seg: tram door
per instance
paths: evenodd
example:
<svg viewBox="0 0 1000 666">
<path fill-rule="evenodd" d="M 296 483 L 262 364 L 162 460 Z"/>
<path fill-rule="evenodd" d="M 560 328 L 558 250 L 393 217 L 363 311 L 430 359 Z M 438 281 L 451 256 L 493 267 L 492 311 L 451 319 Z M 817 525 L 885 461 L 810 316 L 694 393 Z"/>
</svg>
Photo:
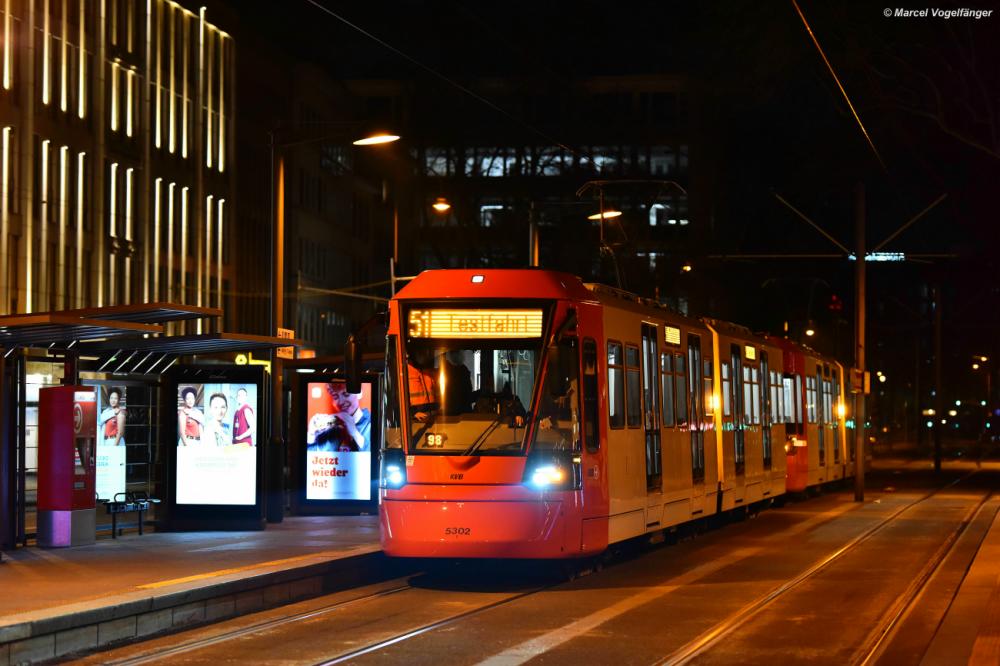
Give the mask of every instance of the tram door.
<svg viewBox="0 0 1000 666">
<path fill-rule="evenodd" d="M 840 426 L 840 420 L 841 416 L 839 412 L 841 401 L 841 395 L 839 374 L 836 369 L 831 369 L 831 392 L 830 405 L 831 419 L 833 426 L 832 435 L 833 439 L 834 459 L 834 464 L 840 464 L 841 460 L 841 451 L 844 447 L 843 436 L 843 432 Z"/>
<path fill-rule="evenodd" d="M 772 410 L 770 384 L 769 359 L 767 351 L 761 351 L 761 363 L 760 372 L 761 380 L 758 386 L 760 394 L 762 433 L 763 465 L 765 470 L 770 470 L 772 462 Z"/>
<path fill-rule="evenodd" d="M 690 392 L 691 396 L 689 425 L 690 423 L 692 477 L 693 483 L 699 483 L 704 481 L 705 462 L 704 457 L 704 423 L 703 419 L 705 394 L 702 367 L 702 359 L 700 337 L 695 335 L 688 335 L 688 368 Z"/>
<path fill-rule="evenodd" d="M 814 394 L 814 411 L 816 418 L 818 437 L 818 446 L 819 466 L 825 466 L 825 411 L 827 394 L 826 389 L 826 385 L 823 379 L 822 368 L 817 365 L 816 378 L 816 391 Z"/>
<path fill-rule="evenodd" d="M 647 489 L 651 491 L 659 491 L 662 487 L 662 464 L 659 398 L 658 356 L 656 326 L 644 323 L 641 330 L 642 340 L 642 383 L 644 414 L 643 425 L 645 432 L 646 469 Z"/>
<path fill-rule="evenodd" d="M 734 451 L 735 471 L 737 475 L 743 475 L 745 471 L 745 440 L 744 435 L 745 423 L 745 413 L 746 409 L 742 365 L 741 346 L 737 344 L 731 345 L 732 396 L 734 440 Z"/>
</svg>

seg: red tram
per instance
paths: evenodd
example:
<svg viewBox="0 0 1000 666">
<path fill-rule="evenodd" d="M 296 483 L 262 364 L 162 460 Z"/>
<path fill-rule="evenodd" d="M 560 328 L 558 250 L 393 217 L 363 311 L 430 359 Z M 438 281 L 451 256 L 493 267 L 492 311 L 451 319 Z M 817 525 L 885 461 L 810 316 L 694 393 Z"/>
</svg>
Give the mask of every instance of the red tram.
<svg viewBox="0 0 1000 666">
<path fill-rule="evenodd" d="M 383 409 L 384 443 L 380 481 L 380 532 L 383 549 L 390 556 L 468 558 L 574 558 L 598 554 L 614 543 L 668 529 L 691 520 L 742 507 L 851 475 L 844 403 L 844 367 L 788 340 L 760 336 L 734 324 L 686 317 L 637 296 L 559 272 L 526 270 L 440 270 L 423 272 L 391 300 Z"/>
</svg>

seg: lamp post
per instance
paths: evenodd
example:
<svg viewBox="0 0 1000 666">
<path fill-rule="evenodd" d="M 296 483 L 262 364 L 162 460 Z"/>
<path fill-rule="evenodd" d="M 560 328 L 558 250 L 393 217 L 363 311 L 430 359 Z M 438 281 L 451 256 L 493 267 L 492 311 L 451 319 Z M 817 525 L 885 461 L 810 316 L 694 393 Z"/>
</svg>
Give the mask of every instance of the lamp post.
<svg viewBox="0 0 1000 666">
<path fill-rule="evenodd" d="M 271 256 L 269 282 L 270 294 L 269 333 L 274 336 L 283 325 L 284 289 L 285 181 L 284 160 L 278 154 L 278 149 L 347 138 L 347 127 L 356 128 L 358 123 L 332 123 L 303 123 L 298 125 L 335 125 L 345 128 L 334 134 L 283 143 L 276 143 L 276 137 L 284 128 L 276 128 L 268 131 L 269 167 L 270 171 L 269 196 L 270 204 L 269 219 Z M 271 376 L 271 413 L 270 439 L 266 466 L 269 470 L 277 466 L 284 467 L 284 444 L 282 436 L 283 399 L 283 366 L 276 349 L 272 348 L 269 353 Z M 267 513 L 269 522 L 280 522 L 283 511 L 281 486 L 279 482 L 268 490 Z M 354 140 L 353 144 L 359 146 L 376 146 L 397 141 L 400 136 L 379 132 Z M 279 480 L 282 476 L 276 473 L 275 478 Z"/>
<path fill-rule="evenodd" d="M 329 135 L 278 144 L 274 141 L 279 128 L 268 132 L 268 143 L 270 158 L 270 226 L 272 257 L 270 275 L 270 297 L 271 301 L 270 322 L 270 334 L 275 335 L 283 323 L 284 267 L 284 160 L 279 158 L 276 164 L 276 149 L 316 143 L 343 138 L 349 135 L 344 131 Z M 398 135 L 380 132 L 354 140 L 352 144 L 358 146 L 372 146 L 383 145 L 400 140 Z M 280 435 L 279 419 L 272 419 L 272 435 Z M 394 236 L 397 236 L 397 223 L 394 218 Z M 276 355 L 272 350 L 272 370 Z M 397 250 L 394 237 L 394 259 Z M 328 123 L 342 126 L 346 123 Z M 356 122 L 347 124 L 356 127 Z"/>
</svg>

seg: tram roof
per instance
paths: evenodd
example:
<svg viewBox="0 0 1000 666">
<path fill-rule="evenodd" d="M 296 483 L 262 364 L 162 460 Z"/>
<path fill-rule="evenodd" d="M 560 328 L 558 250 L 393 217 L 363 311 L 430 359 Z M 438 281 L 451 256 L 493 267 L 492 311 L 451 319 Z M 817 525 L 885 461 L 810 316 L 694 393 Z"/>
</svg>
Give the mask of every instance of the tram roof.
<svg viewBox="0 0 1000 666">
<path fill-rule="evenodd" d="M 422 272 L 397 293 L 395 298 L 401 300 L 469 299 L 566 299 L 593 302 L 597 300 L 578 277 L 568 273 L 539 269 L 526 268 L 522 269 L 452 269 L 429 270 Z"/>
</svg>

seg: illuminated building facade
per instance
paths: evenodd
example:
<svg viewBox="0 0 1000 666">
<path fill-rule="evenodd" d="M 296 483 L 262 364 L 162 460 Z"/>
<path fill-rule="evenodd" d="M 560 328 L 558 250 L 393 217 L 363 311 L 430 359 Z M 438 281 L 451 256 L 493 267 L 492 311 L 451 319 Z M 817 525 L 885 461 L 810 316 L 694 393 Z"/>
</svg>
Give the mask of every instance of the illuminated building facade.
<svg viewBox="0 0 1000 666">
<path fill-rule="evenodd" d="M 206 8 L 188 8 L 168 0 L 0 0 L 0 285 L 0 314 L 19 313 L 145 302 L 166 301 L 225 308 L 231 320 L 232 266 L 230 247 L 235 187 L 233 163 L 235 92 L 235 44 L 229 33 L 210 22 Z"/>
</svg>

